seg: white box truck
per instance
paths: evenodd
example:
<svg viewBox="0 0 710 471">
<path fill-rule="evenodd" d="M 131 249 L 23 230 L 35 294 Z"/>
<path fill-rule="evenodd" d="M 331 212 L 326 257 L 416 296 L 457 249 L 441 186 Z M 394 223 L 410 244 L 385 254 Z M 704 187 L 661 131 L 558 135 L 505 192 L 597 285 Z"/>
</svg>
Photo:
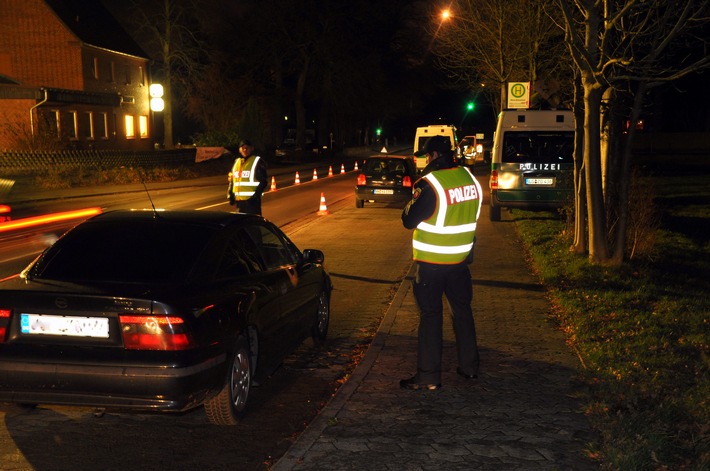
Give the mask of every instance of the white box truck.
<svg viewBox="0 0 710 471">
<path fill-rule="evenodd" d="M 458 144 L 455 127 L 451 125 L 429 125 L 422 127 L 418 127 L 416 131 L 413 150 L 414 154 L 423 147 L 428 138 L 439 135 L 449 137 L 451 144 L 451 149 L 455 151 Z M 421 172 L 426 166 L 426 156 L 419 157 L 415 157 L 417 172 Z"/>
</svg>

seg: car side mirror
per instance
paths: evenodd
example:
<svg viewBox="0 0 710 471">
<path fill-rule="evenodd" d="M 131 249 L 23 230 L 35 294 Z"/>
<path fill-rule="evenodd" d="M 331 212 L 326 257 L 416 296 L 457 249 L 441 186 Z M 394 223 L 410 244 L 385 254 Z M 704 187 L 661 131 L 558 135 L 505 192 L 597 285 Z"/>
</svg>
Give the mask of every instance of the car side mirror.
<svg viewBox="0 0 710 471">
<path fill-rule="evenodd" d="M 324 260 L 324 254 L 321 250 L 313 249 L 305 249 L 303 252 L 303 258 L 305 263 L 323 264 Z"/>
</svg>

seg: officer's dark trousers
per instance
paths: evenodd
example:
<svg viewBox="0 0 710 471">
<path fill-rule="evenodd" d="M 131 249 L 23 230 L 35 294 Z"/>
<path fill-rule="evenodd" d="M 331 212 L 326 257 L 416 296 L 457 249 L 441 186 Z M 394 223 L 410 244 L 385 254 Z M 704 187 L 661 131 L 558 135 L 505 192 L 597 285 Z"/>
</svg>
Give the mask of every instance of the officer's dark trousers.
<svg viewBox="0 0 710 471">
<path fill-rule="evenodd" d="M 458 365 L 465 374 L 478 374 L 479 358 L 474 320 L 471 307 L 473 293 L 470 272 L 466 262 L 455 265 L 439 265 L 417 262 L 417 275 L 412 287 L 420 312 L 420 320 L 418 334 L 417 382 L 424 384 L 437 384 L 441 382 L 443 310 L 443 296 L 445 295 L 452 313 L 457 347 Z"/>
<path fill-rule="evenodd" d="M 260 198 L 253 197 L 247 200 L 236 201 L 236 208 L 237 212 L 261 215 L 261 202 Z"/>
</svg>

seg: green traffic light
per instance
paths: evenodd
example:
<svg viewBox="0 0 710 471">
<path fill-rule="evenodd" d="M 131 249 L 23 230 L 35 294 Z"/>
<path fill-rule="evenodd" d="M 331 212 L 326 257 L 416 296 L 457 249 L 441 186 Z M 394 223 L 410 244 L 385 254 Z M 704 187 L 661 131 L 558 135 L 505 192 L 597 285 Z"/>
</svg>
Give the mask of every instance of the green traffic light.
<svg viewBox="0 0 710 471">
<path fill-rule="evenodd" d="M 468 102 L 467 105 L 467 109 L 468 111 L 472 111 L 475 107 L 475 103 L 473 102 Z"/>
<path fill-rule="evenodd" d="M 381 130 L 382 132 L 381 128 L 377 128 L 376 133 L 378 136 L 381 135 Z"/>
</svg>

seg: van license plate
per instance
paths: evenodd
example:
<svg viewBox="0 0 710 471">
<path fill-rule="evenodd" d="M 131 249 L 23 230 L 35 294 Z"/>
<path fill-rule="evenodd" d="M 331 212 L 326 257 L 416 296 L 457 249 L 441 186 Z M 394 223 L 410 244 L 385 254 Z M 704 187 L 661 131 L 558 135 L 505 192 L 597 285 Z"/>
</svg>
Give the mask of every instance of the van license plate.
<svg viewBox="0 0 710 471">
<path fill-rule="evenodd" d="M 554 181 L 553 178 L 526 178 L 525 181 L 526 185 L 553 185 Z"/>
<path fill-rule="evenodd" d="M 391 189 L 375 189 L 374 192 L 374 194 L 384 194 L 391 195 L 395 192 Z"/>
</svg>

